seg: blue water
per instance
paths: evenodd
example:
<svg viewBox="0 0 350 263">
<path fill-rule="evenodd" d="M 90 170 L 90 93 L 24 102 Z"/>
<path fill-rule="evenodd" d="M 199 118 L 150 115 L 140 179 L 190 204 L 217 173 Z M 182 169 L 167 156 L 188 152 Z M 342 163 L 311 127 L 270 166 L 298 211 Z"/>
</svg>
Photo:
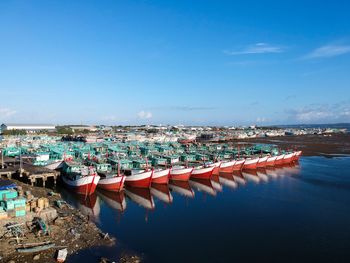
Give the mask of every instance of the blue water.
<svg viewBox="0 0 350 263">
<path fill-rule="evenodd" d="M 70 257 L 68 262 L 97 262 L 102 255 L 116 261 L 123 250 L 143 256 L 145 262 L 255 262 L 259 261 L 274 262 L 350 262 L 350 158 L 303 157 L 298 165 L 260 172 L 259 174 L 225 175 L 224 180 L 215 179 L 214 183 L 200 182 L 190 183 L 195 197 L 191 197 L 191 187 L 185 190 L 187 197 L 176 192 L 180 187 L 170 191 L 172 203 L 168 204 L 145 192 L 141 204 L 155 208 L 151 210 L 145 208 L 125 195 L 124 212 L 111 207 L 111 201 L 99 192 L 89 208 L 76 201 L 76 205 L 92 215 L 101 229 L 117 238 L 117 247 L 88 249 Z M 231 188 L 223 184 L 228 182 Z"/>
</svg>

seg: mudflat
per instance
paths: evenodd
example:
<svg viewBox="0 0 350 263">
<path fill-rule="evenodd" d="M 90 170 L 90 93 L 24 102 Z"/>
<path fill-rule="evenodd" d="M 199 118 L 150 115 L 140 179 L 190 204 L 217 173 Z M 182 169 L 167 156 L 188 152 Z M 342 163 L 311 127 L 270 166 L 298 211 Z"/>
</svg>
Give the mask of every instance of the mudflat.
<svg viewBox="0 0 350 263">
<path fill-rule="evenodd" d="M 287 136 L 275 137 L 263 137 L 259 138 L 239 139 L 235 140 L 232 142 L 247 144 L 264 143 L 277 145 L 280 148 L 284 150 L 295 149 L 303 151 L 303 156 L 324 156 L 328 157 L 339 156 L 350 156 L 350 133 L 340 133 L 336 134 L 312 135 Z"/>
</svg>

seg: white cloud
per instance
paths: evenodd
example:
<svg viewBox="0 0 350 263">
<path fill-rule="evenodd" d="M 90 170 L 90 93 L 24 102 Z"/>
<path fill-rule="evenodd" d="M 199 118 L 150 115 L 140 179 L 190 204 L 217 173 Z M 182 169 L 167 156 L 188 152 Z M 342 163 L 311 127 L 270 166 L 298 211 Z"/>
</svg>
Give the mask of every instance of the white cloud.
<svg viewBox="0 0 350 263">
<path fill-rule="evenodd" d="M 14 115 L 15 113 L 16 115 L 16 111 L 8 108 L 0 108 L 0 119 L 6 119 Z"/>
<path fill-rule="evenodd" d="M 258 117 L 256 120 L 257 124 L 258 123 L 266 122 L 268 120 L 264 117 Z"/>
<path fill-rule="evenodd" d="M 305 107 L 297 109 L 288 110 L 286 111 L 289 116 L 289 119 L 295 121 L 299 123 L 305 123 L 328 122 L 346 122 L 350 121 L 350 103 L 346 101 L 342 102 L 333 104 L 324 104 L 312 105 Z"/>
<path fill-rule="evenodd" d="M 141 111 L 137 114 L 140 119 L 148 119 L 152 118 L 152 113 L 150 112 L 145 111 Z"/>
<path fill-rule="evenodd" d="M 326 58 L 342 55 L 350 52 L 350 45 L 325 45 L 314 50 L 310 53 L 305 56 L 304 55 L 304 59 Z"/>
<path fill-rule="evenodd" d="M 244 48 L 244 49 L 232 51 L 228 50 L 225 50 L 224 53 L 228 55 L 238 55 L 253 54 L 257 54 L 276 53 L 280 53 L 284 52 L 284 49 L 280 46 L 276 46 L 265 43 L 255 43 L 257 44 L 250 45 Z"/>
</svg>

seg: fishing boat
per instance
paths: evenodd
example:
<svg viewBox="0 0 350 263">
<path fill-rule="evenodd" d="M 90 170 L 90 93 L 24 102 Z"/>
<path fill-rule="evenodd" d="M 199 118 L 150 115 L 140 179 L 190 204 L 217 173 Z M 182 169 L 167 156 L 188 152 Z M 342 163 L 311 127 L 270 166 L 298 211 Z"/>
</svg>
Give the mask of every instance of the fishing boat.
<svg viewBox="0 0 350 263">
<path fill-rule="evenodd" d="M 275 161 L 274 165 L 282 165 L 283 164 L 284 154 L 281 154 L 277 156 Z"/>
<path fill-rule="evenodd" d="M 211 175 L 212 176 L 214 168 L 216 167 L 212 166 L 208 166 L 210 167 L 204 166 L 198 166 L 193 169 L 191 174 L 191 178 L 204 179 L 210 179 Z"/>
<path fill-rule="evenodd" d="M 100 177 L 97 173 L 93 167 L 89 167 L 79 164 L 69 162 L 65 162 L 65 167 L 61 177 L 66 186 L 70 188 L 75 192 L 80 194 L 89 195 L 93 194 L 100 179 Z"/>
<path fill-rule="evenodd" d="M 290 152 L 290 153 L 285 154 L 282 162 L 284 164 L 288 164 L 292 162 L 293 162 L 293 161 L 295 154 L 294 152 Z"/>
<path fill-rule="evenodd" d="M 302 155 L 302 151 L 296 151 L 294 156 L 293 161 L 298 161 L 301 155 Z"/>
<path fill-rule="evenodd" d="M 123 189 L 126 177 L 127 176 L 121 175 L 119 175 L 119 177 L 116 173 L 115 175 L 101 175 L 101 177 L 98 183 L 98 188 L 100 188 L 104 190 L 111 191 L 119 192 L 120 191 Z"/>
<path fill-rule="evenodd" d="M 275 164 L 275 162 L 277 158 L 277 156 L 269 156 L 267 159 L 266 163 L 266 167 L 270 166 L 269 167 L 276 165 Z"/>
<path fill-rule="evenodd" d="M 169 168 L 167 169 L 155 169 L 152 178 L 152 183 L 157 184 L 168 184 L 169 178 L 170 170 Z"/>
<path fill-rule="evenodd" d="M 267 161 L 269 157 L 270 156 L 263 156 L 265 157 L 260 157 L 257 164 L 257 168 L 261 168 L 266 167 Z"/>
<path fill-rule="evenodd" d="M 245 159 L 238 159 L 240 160 L 236 160 L 234 165 L 233 167 L 233 171 L 238 171 L 242 170 L 243 167 L 245 162 Z"/>
<path fill-rule="evenodd" d="M 249 158 L 245 160 L 243 167 L 244 170 L 251 169 L 256 169 L 257 167 L 258 162 L 260 158 L 258 157 L 256 158 Z"/>
<path fill-rule="evenodd" d="M 231 173 L 233 170 L 233 168 L 236 162 L 235 160 L 230 160 L 232 161 L 225 161 L 221 163 L 220 169 L 220 173 L 228 173 L 226 172 Z"/>
<path fill-rule="evenodd" d="M 189 167 L 181 166 L 175 166 L 171 168 L 170 173 L 170 179 L 176 181 L 188 181 L 190 178 L 193 168 L 194 167 L 187 168 Z"/>
<path fill-rule="evenodd" d="M 125 185 L 127 186 L 139 188 L 149 188 L 151 185 L 153 173 L 153 170 L 148 171 L 142 170 L 131 170 L 131 174 L 130 175 L 126 175 L 125 181 Z"/>
<path fill-rule="evenodd" d="M 219 175 L 220 171 L 220 167 L 222 162 L 220 161 L 213 163 L 207 165 L 209 166 L 213 166 L 214 168 L 212 174 L 215 175 Z"/>
</svg>

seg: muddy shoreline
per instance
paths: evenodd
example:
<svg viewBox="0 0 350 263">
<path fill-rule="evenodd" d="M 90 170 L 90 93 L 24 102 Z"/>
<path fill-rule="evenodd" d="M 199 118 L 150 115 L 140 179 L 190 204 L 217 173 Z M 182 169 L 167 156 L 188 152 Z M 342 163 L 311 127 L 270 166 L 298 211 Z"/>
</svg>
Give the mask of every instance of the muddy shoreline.
<svg viewBox="0 0 350 263">
<path fill-rule="evenodd" d="M 274 137 L 248 138 L 250 139 L 237 139 L 232 141 L 233 144 L 239 143 L 245 145 L 253 144 L 258 143 L 273 144 L 278 146 L 281 150 L 293 150 L 295 149 L 303 151 L 302 156 L 318 156 L 331 157 L 350 156 L 350 133 L 339 133 L 337 134 L 311 135 L 288 136 Z"/>
</svg>

